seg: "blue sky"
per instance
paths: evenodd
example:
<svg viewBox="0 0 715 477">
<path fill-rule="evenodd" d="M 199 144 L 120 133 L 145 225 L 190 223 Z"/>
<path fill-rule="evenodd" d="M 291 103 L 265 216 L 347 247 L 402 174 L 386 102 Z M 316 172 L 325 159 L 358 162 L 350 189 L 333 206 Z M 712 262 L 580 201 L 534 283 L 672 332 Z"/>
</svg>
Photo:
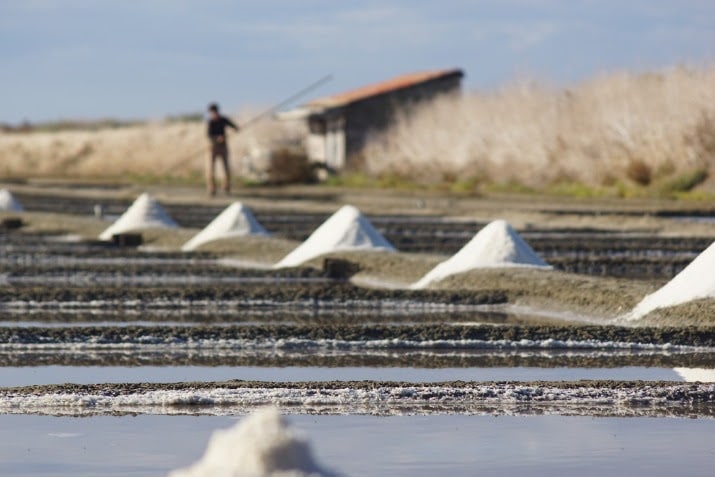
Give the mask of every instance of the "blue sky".
<svg viewBox="0 0 715 477">
<path fill-rule="evenodd" d="M 202 110 L 209 101 L 218 100 L 229 113 L 247 107 L 272 105 L 326 74 L 334 74 L 334 80 L 307 98 L 336 92 L 411 71 L 458 66 L 466 70 L 465 86 L 470 89 L 491 89 L 515 79 L 532 78 L 560 86 L 611 70 L 653 70 L 679 64 L 712 64 L 715 57 L 715 2 L 709 0 L 504 0 L 383 1 L 265 0 L 258 2 L 219 0 L 3 0 L 0 5 L 0 122 L 34 121 L 64 118 L 160 118 L 164 115 Z"/>
</svg>

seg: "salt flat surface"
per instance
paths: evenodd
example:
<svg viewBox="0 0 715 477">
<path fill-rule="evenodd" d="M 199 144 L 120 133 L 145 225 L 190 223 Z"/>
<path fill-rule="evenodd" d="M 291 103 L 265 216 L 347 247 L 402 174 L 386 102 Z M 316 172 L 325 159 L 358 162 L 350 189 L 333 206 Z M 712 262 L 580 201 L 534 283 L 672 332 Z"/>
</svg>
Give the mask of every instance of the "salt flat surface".
<svg viewBox="0 0 715 477">
<path fill-rule="evenodd" d="M 99 235 L 99 240 L 110 240 L 114 234 L 135 232 L 147 229 L 156 228 L 175 228 L 179 226 L 168 214 L 158 201 L 146 193 L 142 193 L 134 202 L 114 223 Z"/>
<path fill-rule="evenodd" d="M 356 250 L 394 251 L 395 249 L 374 227 L 355 206 L 347 205 L 337 211 L 311 234 L 305 241 L 276 264 L 276 268 L 297 266 L 321 255 L 333 252 Z"/>
<path fill-rule="evenodd" d="M 290 415 L 287 421 L 307 439 L 318 462 L 347 476 L 398 476 L 431 477 L 445 475 L 460 477 L 473 475 L 551 477 L 559 475 L 577 475 L 585 477 L 602 477 L 606 475 L 646 475 L 653 477 L 681 475 L 686 468 L 688 476 L 711 476 L 713 467 L 712 436 L 715 432 L 715 420 L 682 418 L 635 419 L 547 416 L 513 417 L 449 415 L 377 417 L 367 415 L 353 416 Z M 186 467 L 201 457 L 213 432 L 233 426 L 241 417 L 185 417 L 151 416 L 74 418 L 41 416 L 0 415 L 0 476 L 141 477 L 165 476 L 170 470 Z"/>
<path fill-rule="evenodd" d="M 253 235 L 268 235 L 267 231 L 256 219 L 250 209 L 240 202 L 235 202 L 229 206 L 202 230 L 185 244 L 181 247 L 183 251 L 191 251 L 206 243 L 217 240 L 243 237 Z"/>
<path fill-rule="evenodd" d="M 703 298 L 715 298 L 715 242 L 700 254 L 684 269 L 664 286 L 655 292 L 647 296 L 625 317 L 629 320 L 636 320 L 659 308 L 666 308 Z"/>
<path fill-rule="evenodd" d="M 8 189 L 0 189 L 0 211 L 18 212 L 22 212 L 23 208 L 22 206 Z"/>
<path fill-rule="evenodd" d="M 441 280 L 449 276 L 475 269 L 482 268 L 527 267 L 550 268 L 505 220 L 497 220 L 492 222 L 479 231 L 475 236 L 454 255 L 449 259 L 437 265 L 421 279 L 411 287 L 415 289 L 421 289 L 436 281 Z"/>
<path fill-rule="evenodd" d="M 165 382 L 220 381 L 235 379 L 255 381 L 290 382 L 323 381 L 359 381 L 363 380 L 424 383 L 462 380 L 480 382 L 503 381 L 555 381 L 602 380 L 632 381 L 636 380 L 686 382 L 715 382 L 715 369 L 681 368 L 676 369 L 638 366 L 607 368 L 569 368 L 565 367 L 547 368 L 520 367 L 463 368 L 345 367 L 330 368 L 293 366 L 283 367 L 233 366 L 148 366 L 134 367 L 112 366 L 36 366 L 32 367 L 0 367 L 0 387 L 10 387 L 32 385 L 73 383 L 77 384 L 139 382 Z"/>
</svg>

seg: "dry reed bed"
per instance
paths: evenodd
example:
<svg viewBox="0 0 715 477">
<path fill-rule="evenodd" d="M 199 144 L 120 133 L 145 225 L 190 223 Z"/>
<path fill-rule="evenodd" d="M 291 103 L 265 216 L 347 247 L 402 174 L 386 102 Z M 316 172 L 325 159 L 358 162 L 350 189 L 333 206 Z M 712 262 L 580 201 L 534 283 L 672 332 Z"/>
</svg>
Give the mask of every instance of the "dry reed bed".
<svg viewBox="0 0 715 477">
<path fill-rule="evenodd" d="M 182 122 L 178 123 L 155 122 L 124 127 L 93 130 L 77 130 L 53 132 L 0 133 L 0 176 L 11 177 L 44 176 L 61 177 L 114 178 L 148 176 L 157 178 L 172 177 L 184 178 L 202 176 L 208 151 L 205 125 L 199 122 Z M 303 127 L 299 124 L 267 119 L 253 124 L 240 134 L 230 134 L 229 140 L 234 168 L 238 168 L 238 173 L 257 175 L 266 168 L 269 150 L 299 141 L 303 134 Z M 239 125 L 241 117 L 251 117 L 246 114 L 239 116 Z"/>
<path fill-rule="evenodd" d="M 698 69 L 676 68 L 662 72 L 643 74 L 622 73 L 606 75 L 579 84 L 570 89 L 552 89 L 533 83 L 514 84 L 492 93 L 471 92 L 458 97 L 446 97 L 403 115 L 390 131 L 374 140 L 365 155 L 370 172 L 375 175 L 392 174 L 425 181 L 464 179 L 468 178 L 493 182 L 514 182 L 538 188 L 563 181 L 573 181 L 595 186 L 612 185 L 622 179 L 645 185 L 683 174 L 696 174 L 700 182 L 715 166 L 715 67 Z"/>
<path fill-rule="evenodd" d="M 715 66 L 696 68 L 675 68 L 656 73 L 612 73 L 563 89 L 556 89 L 533 83 L 517 83 L 492 92 L 470 92 L 458 97 L 445 97 L 401 115 L 391 130 L 375 136 L 364 156 L 369 174 L 376 176 L 393 176 L 424 182 L 463 181 L 478 183 L 516 183 L 540 189 L 561 182 L 577 182 L 593 186 L 615 186 L 634 183 L 685 191 L 705 181 L 708 189 L 715 187 L 712 171 L 715 166 Z M 155 123 L 94 131 L 0 133 L 0 175 L 7 177 L 44 176 L 102 177 L 199 177 L 202 173 L 206 148 L 204 125 L 197 122 Z M 269 151 L 300 140 L 306 134 L 303 124 L 266 119 L 231 137 L 234 166 L 239 173 L 260 178 L 267 165 Z"/>
</svg>

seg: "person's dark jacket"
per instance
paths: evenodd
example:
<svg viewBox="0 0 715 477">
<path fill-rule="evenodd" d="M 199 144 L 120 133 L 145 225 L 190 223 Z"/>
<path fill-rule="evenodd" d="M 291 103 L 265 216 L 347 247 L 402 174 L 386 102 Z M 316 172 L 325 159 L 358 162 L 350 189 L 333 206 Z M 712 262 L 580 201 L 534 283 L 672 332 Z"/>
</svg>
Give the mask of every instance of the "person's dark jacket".
<svg viewBox="0 0 715 477">
<path fill-rule="evenodd" d="M 223 116 L 220 116 L 216 119 L 210 119 L 208 122 L 208 137 L 213 140 L 221 136 L 225 137 L 225 130 L 226 126 L 233 128 L 235 130 L 239 130 L 238 126 L 229 119 Z"/>
</svg>

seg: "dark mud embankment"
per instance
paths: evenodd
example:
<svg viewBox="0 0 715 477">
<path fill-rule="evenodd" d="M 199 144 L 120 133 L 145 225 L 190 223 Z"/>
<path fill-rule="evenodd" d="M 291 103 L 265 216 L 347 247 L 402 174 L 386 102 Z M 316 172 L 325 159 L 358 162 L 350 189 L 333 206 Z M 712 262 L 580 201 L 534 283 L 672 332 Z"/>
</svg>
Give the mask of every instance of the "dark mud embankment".
<svg viewBox="0 0 715 477">
<path fill-rule="evenodd" d="M 260 342 L 283 340 L 296 340 L 354 342 L 367 347 L 374 341 L 386 342 L 385 347 L 400 348 L 423 347 L 430 349 L 448 349 L 471 348 L 473 342 L 493 342 L 496 349 L 516 342 L 521 348 L 558 347 L 558 343 L 599 342 L 606 348 L 613 343 L 715 347 L 715 328 L 687 327 L 665 327 L 567 326 L 464 325 L 456 324 L 368 325 L 337 324 L 333 325 L 280 325 L 183 327 L 177 326 L 71 327 L 0 328 L 0 345 L 52 345 L 89 344 L 94 346 L 132 344 L 172 345 L 241 340 Z M 588 343 L 587 348 L 597 348 L 598 343 Z M 578 344 L 568 345 L 578 350 Z"/>
<path fill-rule="evenodd" d="M 289 283 L 279 285 L 261 284 L 240 286 L 219 284 L 194 286 L 188 285 L 162 287 L 160 283 L 153 287 L 131 288 L 122 288 L 107 286 L 80 287 L 76 288 L 39 286 L 33 285 L 0 287 L 0 304 L 12 302 L 76 302 L 125 301 L 136 302 L 131 305 L 141 309 L 142 301 L 161 300 L 170 308 L 174 302 L 179 307 L 195 301 L 243 301 L 255 307 L 285 304 L 337 304 L 349 307 L 353 303 L 362 307 L 371 307 L 379 308 L 395 301 L 420 304 L 468 305 L 500 304 L 506 302 L 507 298 L 503 292 L 496 290 L 471 291 L 467 290 L 448 291 L 440 290 L 389 290 L 365 288 L 339 282 L 327 283 Z"/>
<path fill-rule="evenodd" d="M 194 350 L 158 352 L 142 351 L 63 352 L 49 351 L 40 352 L 16 351 L 0 353 L 0 367 L 64 366 L 122 366 L 126 367 L 143 366 L 186 366 L 277 367 L 309 367 L 332 368 L 355 367 L 383 368 L 390 367 L 435 369 L 452 368 L 512 368 L 517 367 L 540 368 L 618 368 L 625 367 L 686 368 L 710 368 L 715 358 L 713 353 L 673 353 L 663 352 L 623 353 L 588 351 L 549 354 L 541 350 L 528 353 L 523 350 L 501 353 L 497 351 L 479 352 L 459 351 L 453 352 L 436 350 L 428 352 L 422 351 L 394 350 L 379 352 L 352 352 L 346 351 L 329 353 L 309 352 L 238 351 L 234 352 L 203 350 L 199 353 Z"/>
</svg>

